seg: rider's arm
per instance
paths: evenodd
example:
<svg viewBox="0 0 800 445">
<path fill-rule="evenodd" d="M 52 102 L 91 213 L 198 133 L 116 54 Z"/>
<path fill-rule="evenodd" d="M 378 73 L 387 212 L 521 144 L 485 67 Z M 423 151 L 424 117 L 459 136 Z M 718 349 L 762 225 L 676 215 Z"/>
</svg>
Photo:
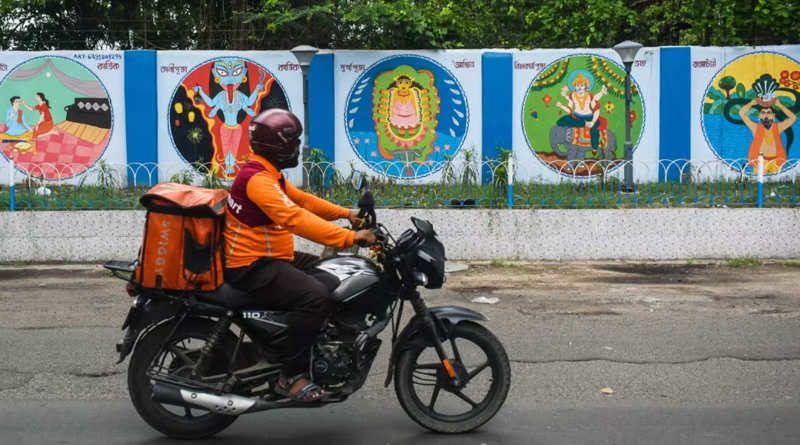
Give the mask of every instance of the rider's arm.
<svg viewBox="0 0 800 445">
<path fill-rule="evenodd" d="M 281 189 L 277 180 L 265 173 L 252 176 L 247 186 L 247 194 L 251 201 L 257 204 L 265 214 L 277 224 L 282 226 L 290 232 L 299 236 L 324 245 L 342 248 L 347 248 L 353 245 L 355 232 L 346 229 L 324 220 L 309 211 L 302 208 L 293 202 Z"/>
<path fill-rule="evenodd" d="M 757 131 L 757 124 L 752 121 L 747 115 L 753 105 L 757 103 L 755 99 L 751 102 L 743 106 L 740 110 L 738 114 L 741 119 L 746 126 L 753 132 Z"/>
<path fill-rule="evenodd" d="M 348 219 L 350 211 L 347 209 L 334 204 L 298 189 L 287 181 L 286 184 L 286 190 L 289 198 L 303 208 L 311 212 L 319 217 L 328 221 L 334 221 L 340 219 Z"/>
</svg>

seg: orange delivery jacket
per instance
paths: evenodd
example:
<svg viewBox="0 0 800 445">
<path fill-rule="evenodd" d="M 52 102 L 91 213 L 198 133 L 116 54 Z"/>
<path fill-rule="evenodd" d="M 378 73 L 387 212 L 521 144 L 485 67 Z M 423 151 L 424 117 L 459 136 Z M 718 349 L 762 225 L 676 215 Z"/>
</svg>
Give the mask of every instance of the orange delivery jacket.
<svg viewBox="0 0 800 445">
<path fill-rule="evenodd" d="M 342 248 L 353 246 L 355 232 L 328 222 L 349 217 L 349 210 L 331 203 L 300 190 L 285 180 L 281 172 L 262 156 L 255 155 L 243 166 L 233 184 L 228 198 L 223 233 L 225 239 L 224 254 L 226 268 L 245 267 L 264 257 L 289 261 L 294 261 L 294 234 L 320 244 Z"/>
</svg>

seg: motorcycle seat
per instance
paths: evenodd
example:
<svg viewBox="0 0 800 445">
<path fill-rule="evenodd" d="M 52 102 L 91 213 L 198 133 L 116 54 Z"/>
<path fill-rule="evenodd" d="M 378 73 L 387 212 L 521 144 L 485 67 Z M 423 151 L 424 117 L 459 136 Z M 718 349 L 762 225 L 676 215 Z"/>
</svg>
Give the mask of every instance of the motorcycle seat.
<svg viewBox="0 0 800 445">
<path fill-rule="evenodd" d="M 225 281 L 220 288 L 212 291 L 200 292 L 196 292 L 196 296 L 200 301 L 212 304 L 220 305 L 230 309 L 238 310 L 243 309 L 259 309 L 266 310 L 263 298 L 259 298 L 246 292 L 237 289 Z"/>
<path fill-rule="evenodd" d="M 213 291 L 199 292 L 195 294 L 199 300 L 207 303 L 221 305 L 234 310 L 270 310 L 268 303 L 264 301 L 264 298 L 252 295 L 236 288 L 227 282 L 224 282 L 222 286 Z M 310 276 L 326 286 L 330 293 L 340 285 L 340 281 L 333 275 L 320 271 L 315 270 L 310 273 Z"/>
</svg>

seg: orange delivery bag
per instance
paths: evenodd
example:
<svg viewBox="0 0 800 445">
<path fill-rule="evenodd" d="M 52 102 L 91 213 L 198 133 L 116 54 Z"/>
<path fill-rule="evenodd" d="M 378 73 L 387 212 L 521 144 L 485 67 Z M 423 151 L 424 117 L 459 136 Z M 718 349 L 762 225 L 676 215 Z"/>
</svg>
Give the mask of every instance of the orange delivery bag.
<svg viewBox="0 0 800 445">
<path fill-rule="evenodd" d="M 224 211 L 229 192 L 221 189 L 209 189 L 167 182 L 156 185 L 141 197 L 140 201 L 147 211 L 143 238 L 134 278 L 142 287 L 151 289 L 188 291 L 188 290 L 209 291 L 219 288 L 223 283 L 222 263 Z"/>
</svg>

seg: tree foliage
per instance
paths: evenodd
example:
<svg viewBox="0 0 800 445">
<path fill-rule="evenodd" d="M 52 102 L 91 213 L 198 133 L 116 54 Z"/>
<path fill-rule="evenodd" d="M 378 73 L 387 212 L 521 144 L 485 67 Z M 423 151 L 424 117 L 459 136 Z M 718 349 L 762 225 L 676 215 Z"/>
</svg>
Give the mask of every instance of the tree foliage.
<svg viewBox="0 0 800 445">
<path fill-rule="evenodd" d="M 204 49 L 259 50 L 288 49 L 299 44 L 309 44 L 328 49 L 412 49 L 608 47 L 628 38 L 649 45 L 689 45 L 724 46 L 800 43 L 800 23 L 796 20 L 800 6 L 776 0 L 390 0 L 0 0 L 0 50 L 103 49 Z"/>
<path fill-rule="evenodd" d="M 726 99 L 729 100 L 731 99 L 730 95 L 730 91 L 736 87 L 737 83 L 736 79 L 732 76 L 725 76 L 718 82 L 718 86 L 726 92 Z"/>
</svg>

